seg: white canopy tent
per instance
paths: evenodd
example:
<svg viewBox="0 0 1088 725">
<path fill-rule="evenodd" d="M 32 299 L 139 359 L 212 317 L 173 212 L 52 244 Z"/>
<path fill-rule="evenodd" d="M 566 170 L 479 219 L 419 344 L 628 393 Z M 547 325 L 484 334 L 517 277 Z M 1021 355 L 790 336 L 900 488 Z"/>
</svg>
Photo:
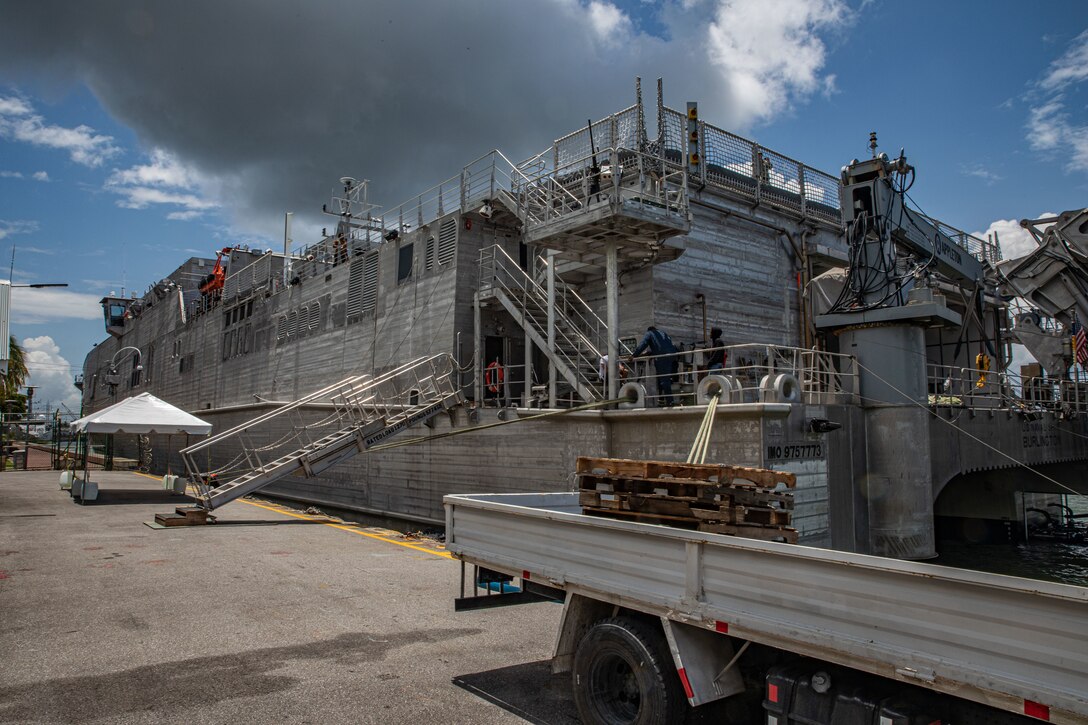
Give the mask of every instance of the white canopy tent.
<svg viewBox="0 0 1088 725">
<path fill-rule="evenodd" d="M 212 425 L 146 392 L 139 395 L 131 397 L 72 422 L 70 426 L 73 432 L 85 434 L 159 434 L 166 435 L 181 434 L 206 435 L 211 432 Z M 88 481 L 88 468 L 85 463 L 82 481 L 72 481 L 72 495 L 81 501 L 97 499 L 97 485 Z"/>
<path fill-rule="evenodd" d="M 172 434 L 181 433 L 205 435 L 211 431 L 212 425 L 146 392 L 139 395 L 131 397 L 70 423 L 73 432 L 98 433 Z"/>
</svg>

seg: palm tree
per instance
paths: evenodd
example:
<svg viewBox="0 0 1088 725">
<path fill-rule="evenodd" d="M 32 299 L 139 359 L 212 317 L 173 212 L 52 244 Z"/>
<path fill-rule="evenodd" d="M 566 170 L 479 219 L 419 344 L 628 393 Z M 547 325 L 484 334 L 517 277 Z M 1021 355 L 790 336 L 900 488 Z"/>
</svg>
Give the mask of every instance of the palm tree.
<svg viewBox="0 0 1088 725">
<path fill-rule="evenodd" d="M 25 353 L 22 347 L 18 344 L 13 334 L 9 341 L 9 356 L 7 373 L 0 380 L 0 401 L 4 401 L 19 395 L 18 391 L 24 384 L 29 374 L 26 364 Z"/>
</svg>

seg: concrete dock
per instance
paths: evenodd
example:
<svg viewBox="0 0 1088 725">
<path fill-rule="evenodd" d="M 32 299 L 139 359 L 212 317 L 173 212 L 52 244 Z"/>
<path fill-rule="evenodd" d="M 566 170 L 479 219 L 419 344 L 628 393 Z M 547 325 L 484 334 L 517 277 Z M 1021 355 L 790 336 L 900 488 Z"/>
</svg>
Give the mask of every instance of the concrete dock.
<svg viewBox="0 0 1088 725">
<path fill-rule="evenodd" d="M 57 471 L 0 473 L 0 722 L 37 723 L 409 723 L 577 723 L 567 675 L 551 676 L 548 664 L 561 612 L 560 605 L 545 603 L 454 614 L 461 567 L 435 543 L 353 524 L 339 524 L 261 501 L 237 501 L 218 510 L 216 525 L 156 529 L 144 524 L 187 500 L 162 491 L 158 479 L 135 473 L 91 472 L 101 489 L 99 501 L 78 506 L 59 486 Z"/>
</svg>

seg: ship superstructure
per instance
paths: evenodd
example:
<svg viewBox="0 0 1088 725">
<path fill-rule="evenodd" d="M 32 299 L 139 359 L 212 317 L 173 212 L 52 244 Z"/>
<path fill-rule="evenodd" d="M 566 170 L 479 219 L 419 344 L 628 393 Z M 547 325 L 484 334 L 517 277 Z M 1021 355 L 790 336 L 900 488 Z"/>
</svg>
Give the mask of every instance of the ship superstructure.
<svg viewBox="0 0 1088 725">
<path fill-rule="evenodd" d="M 639 88 L 634 105 L 560 138 L 538 155 L 516 164 L 494 150 L 467 164 L 458 174 L 398 207 L 381 209 L 369 202 L 370 183 L 345 176 L 325 209 L 336 221 L 320 241 L 287 254 L 227 247 L 214 259 L 191 259 L 139 299 L 106 298 L 109 338 L 89 353 L 82 373 L 85 413 L 145 389 L 214 423 L 217 434 L 262 418 L 261 438 L 219 438 L 188 462 L 224 482 L 262 475 L 265 462 L 299 454 L 267 491 L 285 497 L 421 522 L 441 523 L 441 495 L 448 493 L 565 490 L 577 455 L 683 460 L 714 392 L 722 400 L 707 459 L 788 470 L 799 477 L 794 519 L 803 543 L 911 558 L 933 556 L 939 525 L 981 535 L 1006 534 L 1022 518 L 1025 491 L 1070 493 L 1088 457 L 1085 386 L 1058 374 L 1022 382 L 1007 370 L 1012 329 L 995 240 L 980 240 L 906 207 L 903 192 L 914 172 L 903 155 L 854 161 L 835 177 L 700 120 L 694 103 L 682 112 L 665 106 L 659 83 L 655 123 L 648 123 Z M 367 413 L 348 422 L 340 403 L 436 358 L 442 360 L 442 411 L 381 443 L 412 437 L 413 446 L 358 444 L 355 457 L 334 467 L 307 468 L 313 442 L 374 423 Z M 649 325 L 666 331 L 677 344 L 674 407 L 664 407 L 654 362 L 628 359 Z M 383 421 L 423 406 L 427 375 L 383 398 Z M 711 327 L 721 327 L 727 355 L 722 371 L 705 371 Z M 112 355 L 126 346 L 141 350 L 142 371 L 111 371 Z M 153 440 L 156 461 L 182 464 L 167 440 Z M 539 409 L 573 412 L 514 424 Z M 633 402 L 582 409 L 622 397 Z M 266 417 L 290 405 L 291 414 Z"/>
</svg>

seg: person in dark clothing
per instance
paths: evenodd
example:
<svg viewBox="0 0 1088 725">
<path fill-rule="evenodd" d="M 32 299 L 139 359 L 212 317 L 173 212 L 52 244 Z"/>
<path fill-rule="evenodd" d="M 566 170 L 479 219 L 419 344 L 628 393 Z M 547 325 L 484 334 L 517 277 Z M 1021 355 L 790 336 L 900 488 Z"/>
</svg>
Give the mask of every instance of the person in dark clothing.
<svg viewBox="0 0 1088 725">
<path fill-rule="evenodd" d="M 655 326 L 650 326 L 636 349 L 632 353 L 631 358 L 637 357 L 647 351 L 652 355 L 656 374 L 658 393 L 664 406 L 673 406 L 672 387 L 673 378 L 677 372 L 678 362 L 676 356 L 678 351 L 668 334 L 659 330 Z"/>
<path fill-rule="evenodd" d="M 706 369 L 710 372 L 719 371 L 723 369 L 727 358 L 727 352 L 723 349 L 724 344 L 721 337 L 723 331 L 716 327 L 711 329 L 711 338 L 710 347 L 713 348 L 709 356 Z"/>
</svg>

